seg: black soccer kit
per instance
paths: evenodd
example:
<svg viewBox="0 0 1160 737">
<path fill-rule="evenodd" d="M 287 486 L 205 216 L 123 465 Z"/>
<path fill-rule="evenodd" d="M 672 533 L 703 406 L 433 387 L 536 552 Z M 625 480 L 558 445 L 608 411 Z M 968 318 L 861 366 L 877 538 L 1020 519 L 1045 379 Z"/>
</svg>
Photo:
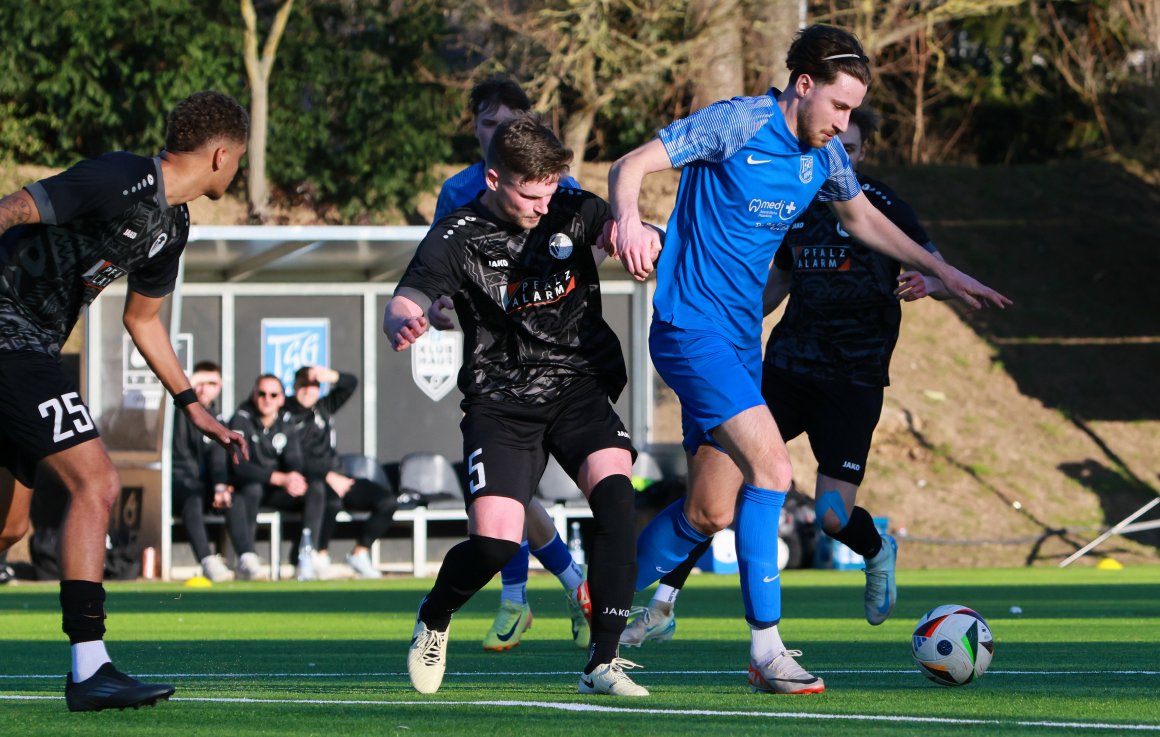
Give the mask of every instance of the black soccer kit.
<svg viewBox="0 0 1160 737">
<path fill-rule="evenodd" d="M 559 189 L 537 227 L 529 231 L 499 219 L 477 199 L 437 223 L 419 247 L 395 293 L 416 302 L 425 312 L 438 296 L 451 295 L 464 333 L 463 365 L 458 377 L 465 415 L 461 424 L 468 475 L 468 505 L 479 495 L 503 495 L 528 504 L 545 468 L 549 452 L 574 479 L 581 463 L 594 451 L 613 447 L 633 450 L 629 436 L 610 404 L 626 384 L 626 371 L 619 340 L 603 318 L 597 268 L 591 248 L 611 214 L 607 202 L 583 190 Z"/>
<path fill-rule="evenodd" d="M 358 386 L 358 378 L 352 374 L 339 371 L 339 378 L 325 395 L 309 408 L 303 407 L 293 395 L 287 398 L 284 414 L 295 427 L 300 439 L 304 465 L 304 475 L 310 480 L 325 484 L 327 473 L 341 471 L 337 446 L 337 435 L 334 425 L 334 414 L 351 399 Z M 360 546 L 369 547 L 390 528 L 397 503 L 390 489 L 366 479 L 355 479 L 354 483 L 342 499 L 327 485 L 328 506 L 316 544 L 318 550 L 326 550 L 336 525 L 336 514 L 339 508 L 371 513 L 357 541 Z"/>
<path fill-rule="evenodd" d="M 281 487 L 270 483 L 274 472 L 297 472 L 305 476 L 305 462 L 298 430 L 289 414 L 281 411 L 269 428 L 262 424 L 259 411 L 252 400 L 245 400 L 230 421 L 230 429 L 241 433 L 247 440 L 249 459 L 237 458 L 230 468 L 234 486 L 233 506 L 244 510 L 245 527 L 239 540 L 233 540 L 240 554 L 253 552 L 259 508 L 263 504 L 285 511 L 300 511 L 303 516 L 303 527 L 310 529 L 314 541 L 320 539 L 324 518 L 338 513 L 337 500 L 329 500 L 323 481 L 307 479 L 308 488 L 305 494 L 295 497 Z M 291 554 L 296 554 L 296 545 Z"/>
<path fill-rule="evenodd" d="M 527 505 L 545 469 L 550 452 L 574 480 L 583 461 L 595 451 L 618 447 L 633 453 L 630 437 L 610 404 L 627 383 L 626 370 L 618 338 L 602 317 L 598 272 L 592 249 L 611 213 L 607 202 L 583 190 L 561 189 L 551 199 L 547 213 L 530 232 L 496 218 L 478 199 L 438 222 L 421 244 L 395 292 L 426 309 L 441 295 L 452 295 L 464 335 L 464 365 L 459 374 L 465 416 L 461 423 L 468 476 L 467 505 L 485 495 L 507 496 Z M 593 515 L 589 577 L 592 604 L 590 657 L 586 672 L 613 659 L 631 602 L 636 570 L 632 517 L 633 491 L 628 476 L 613 474 L 597 482 L 588 496 Z M 474 535 L 448 552 L 432 590 L 419 611 L 428 627 L 445 629 L 453 613 L 507 563 L 518 548 L 517 542 Z"/>
<path fill-rule="evenodd" d="M 59 364 L 60 349 L 83 309 L 112 281 L 128 273 L 130 290 L 154 298 L 172 293 L 189 230 L 189 214 L 185 204 L 172 207 L 167 204 L 160 158 L 117 152 L 81 162 L 60 174 L 26 186 L 39 211 L 41 223 L 15 226 L 0 236 L 0 397 L 0 462 L 28 486 L 32 483 L 36 464 L 45 457 L 99 436 L 74 383 L 65 376 Z"/>
<path fill-rule="evenodd" d="M 897 261 L 852 240 L 828 206 L 815 200 L 790 230 L 774 258 L 774 267 L 792 273 L 790 293 L 784 316 L 773 329 L 767 344 L 763 368 L 763 394 L 785 440 L 807 433 L 821 473 L 857 485 L 862 481 L 873 431 L 881 412 L 883 388 L 889 384 L 888 367 L 899 334 L 901 307 L 894 293 L 901 268 Z M 911 238 L 932 253 L 936 250 L 910 207 L 883 183 L 859 174 L 862 189 L 869 201 Z"/>
<path fill-rule="evenodd" d="M 211 554 L 204 513 L 212 507 L 215 486 L 228 483 L 228 456 L 224 448 L 210 438 L 200 433 L 183 409 L 175 408 L 173 423 L 171 490 L 173 510 L 180 514 L 196 559 L 200 561 Z M 211 404 L 207 409 L 219 422 L 225 423 L 215 404 Z M 228 519 L 231 508 L 224 510 Z"/>
</svg>

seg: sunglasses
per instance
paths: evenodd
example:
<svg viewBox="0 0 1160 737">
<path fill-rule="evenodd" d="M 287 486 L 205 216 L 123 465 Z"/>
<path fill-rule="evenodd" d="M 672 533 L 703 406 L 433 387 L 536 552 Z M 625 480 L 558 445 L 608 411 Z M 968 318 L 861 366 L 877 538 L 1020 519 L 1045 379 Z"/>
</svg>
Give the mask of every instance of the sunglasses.
<svg viewBox="0 0 1160 737">
<path fill-rule="evenodd" d="M 257 397 L 262 398 L 277 398 L 282 396 L 282 392 L 267 392 L 259 390 L 255 392 Z"/>
</svg>

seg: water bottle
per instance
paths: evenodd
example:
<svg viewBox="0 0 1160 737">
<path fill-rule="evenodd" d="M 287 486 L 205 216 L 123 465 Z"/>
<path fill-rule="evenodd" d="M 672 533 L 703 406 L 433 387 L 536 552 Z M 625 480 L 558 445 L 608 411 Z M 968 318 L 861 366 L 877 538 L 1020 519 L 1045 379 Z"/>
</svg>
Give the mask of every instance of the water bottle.
<svg viewBox="0 0 1160 737">
<path fill-rule="evenodd" d="M 571 524 L 568 544 L 568 548 L 572 558 L 576 565 L 583 567 L 586 563 L 586 556 L 581 542 L 580 525 L 579 521 L 573 521 Z"/>
<path fill-rule="evenodd" d="M 304 527 L 302 533 L 298 551 L 297 578 L 300 581 L 307 581 L 315 579 L 313 555 L 313 550 L 310 529 Z"/>
</svg>

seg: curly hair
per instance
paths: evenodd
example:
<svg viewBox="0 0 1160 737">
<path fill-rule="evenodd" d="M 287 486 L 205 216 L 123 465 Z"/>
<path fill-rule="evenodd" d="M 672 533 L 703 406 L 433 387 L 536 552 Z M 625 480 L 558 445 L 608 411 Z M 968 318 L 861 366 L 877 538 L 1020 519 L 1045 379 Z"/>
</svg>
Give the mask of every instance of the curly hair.
<svg viewBox="0 0 1160 737">
<path fill-rule="evenodd" d="M 803 29 L 798 32 L 788 51 L 786 64 L 790 72 L 789 86 L 793 87 L 798 77 L 805 73 L 821 84 L 829 84 L 835 81 L 839 73 L 846 73 L 869 87 L 871 79 L 869 62 L 859 41 L 853 34 L 832 26 L 817 24 Z"/>
<path fill-rule="evenodd" d="M 230 96 L 214 91 L 203 91 L 194 94 L 176 104 L 168 116 L 165 149 L 171 152 L 192 152 L 211 142 L 226 140 L 237 143 L 245 143 L 248 135 L 249 117 L 245 109 Z"/>
<path fill-rule="evenodd" d="M 566 174 L 573 159 L 573 152 L 564 146 L 552 131 L 544 125 L 537 115 L 530 113 L 522 113 L 500 124 L 497 128 L 489 146 L 486 158 L 488 167 L 495 168 L 524 181 L 535 182 Z"/>
</svg>

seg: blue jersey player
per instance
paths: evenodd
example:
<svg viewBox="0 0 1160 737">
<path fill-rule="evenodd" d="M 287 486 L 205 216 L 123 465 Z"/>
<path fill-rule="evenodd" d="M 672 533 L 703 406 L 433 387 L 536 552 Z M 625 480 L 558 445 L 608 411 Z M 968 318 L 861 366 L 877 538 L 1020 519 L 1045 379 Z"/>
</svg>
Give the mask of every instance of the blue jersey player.
<svg viewBox="0 0 1160 737">
<path fill-rule="evenodd" d="M 786 649 L 777 628 L 781 613 L 776 531 L 783 501 L 793 477 L 789 456 L 761 391 L 762 296 L 771 259 L 792 223 L 815 197 L 830 204 L 845 229 L 867 246 L 941 280 L 947 292 L 972 306 L 1009 304 L 1005 297 L 929 254 L 882 215 L 863 195 L 838 135 L 846 128 L 851 111 L 862 103 L 870 80 L 868 61 L 856 37 L 835 27 L 813 26 L 798 32 L 786 58 L 790 76 L 786 90 L 718 102 L 662 130 L 659 136 L 614 163 L 609 181 L 614 221 L 609 227 L 610 247 L 632 275 L 642 280 L 653 270 L 660 239 L 641 224 L 637 200 L 644 175 L 672 167 L 683 168 L 675 209 L 669 220 L 664 250 L 656 264 L 657 282 L 649 347 L 655 367 L 681 401 L 684 442 L 689 464 L 690 494 L 658 515 L 638 539 L 638 591 L 678 566 L 698 543 L 734 522 L 745 612 L 751 631 L 750 686 L 767 693 L 821 693 L 825 685 L 795 662 L 800 651 Z M 739 469 L 743 483 L 739 488 L 732 483 Z"/>
</svg>

